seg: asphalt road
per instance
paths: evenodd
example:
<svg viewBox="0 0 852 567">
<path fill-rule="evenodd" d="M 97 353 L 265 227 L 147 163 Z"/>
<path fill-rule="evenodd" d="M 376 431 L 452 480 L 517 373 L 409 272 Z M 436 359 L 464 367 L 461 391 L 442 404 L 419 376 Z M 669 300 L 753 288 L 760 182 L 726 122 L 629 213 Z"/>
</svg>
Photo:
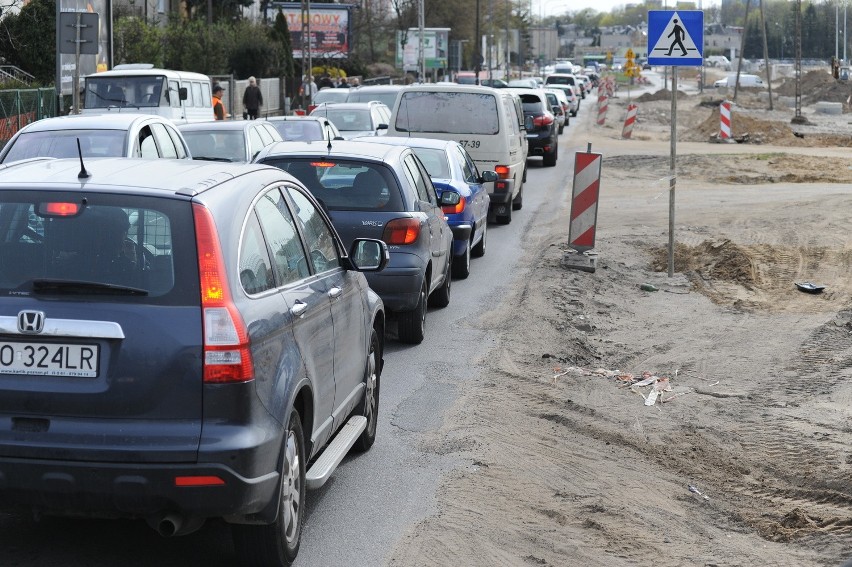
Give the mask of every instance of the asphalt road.
<svg viewBox="0 0 852 567">
<path fill-rule="evenodd" d="M 582 102 L 580 113 L 560 137 L 560 154 L 556 168 L 543 168 L 538 158 L 529 162 L 523 209 L 514 213 L 511 225 L 489 225 L 486 256 L 473 260 L 470 278 L 453 281 L 451 304 L 445 309 L 429 309 L 425 342 L 413 347 L 396 342 L 392 325 L 387 338 L 380 405 L 380 419 L 376 444 L 367 454 L 346 458 L 324 488 L 308 493 L 306 519 L 297 567 L 323 567 L 351 565 L 377 566 L 382 564 L 406 530 L 434 511 L 435 493 L 442 476 L 456 467 L 471 466 L 429 446 L 431 433 L 440 428 L 459 394 L 459 385 L 479 373 L 478 363 L 496 347 L 488 331 L 475 321 L 500 301 L 512 280 L 513 268 L 524 260 L 519 242 L 534 235 L 535 227 L 552 222 L 557 209 L 553 204 L 567 198 L 571 190 L 574 151 L 587 149 L 582 132 L 593 125 L 594 103 L 590 97 Z M 178 565 L 232 566 L 238 563 L 227 526 L 220 522 L 210 522 L 193 535 L 169 539 L 162 538 L 141 521 L 42 518 L 38 523 L 31 518 L 0 513 L 0 564 L 4 566 L 72 567 Z"/>
</svg>

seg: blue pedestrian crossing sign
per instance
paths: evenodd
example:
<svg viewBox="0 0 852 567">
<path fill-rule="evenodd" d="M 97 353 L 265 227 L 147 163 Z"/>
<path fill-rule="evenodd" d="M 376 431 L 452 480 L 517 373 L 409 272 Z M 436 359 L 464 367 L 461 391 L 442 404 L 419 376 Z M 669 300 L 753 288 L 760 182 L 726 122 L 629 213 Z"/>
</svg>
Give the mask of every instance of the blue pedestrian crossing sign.
<svg viewBox="0 0 852 567">
<path fill-rule="evenodd" d="M 704 34 L 704 12 L 699 10 L 649 10 L 648 15 L 648 62 L 652 65 L 679 66 L 703 66 Z"/>
</svg>

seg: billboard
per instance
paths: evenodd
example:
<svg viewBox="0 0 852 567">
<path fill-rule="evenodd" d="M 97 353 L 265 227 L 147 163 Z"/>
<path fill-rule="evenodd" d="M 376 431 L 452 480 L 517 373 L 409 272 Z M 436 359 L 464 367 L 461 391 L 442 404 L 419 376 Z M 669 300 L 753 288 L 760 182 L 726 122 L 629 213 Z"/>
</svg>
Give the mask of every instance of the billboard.
<svg viewBox="0 0 852 567">
<path fill-rule="evenodd" d="M 104 71 L 112 68 L 112 9 L 111 0 L 57 0 L 56 5 L 57 12 L 56 17 L 57 27 L 61 26 L 61 13 L 66 12 L 73 12 L 98 13 L 97 54 L 80 55 L 80 77 L 100 71 Z M 57 64 L 56 77 L 57 93 L 63 95 L 73 95 L 73 80 L 75 69 L 75 55 L 71 53 L 61 53 L 62 45 L 58 40 L 56 58 Z M 61 30 L 57 29 L 56 38 L 60 37 Z"/>
<path fill-rule="evenodd" d="M 423 39 L 424 63 L 426 69 L 448 69 L 448 56 L 449 34 L 450 28 L 424 28 Z M 401 68 L 405 71 L 417 71 L 418 67 L 420 37 L 419 28 L 410 28 L 406 31 L 397 31 L 396 67 Z"/>
<path fill-rule="evenodd" d="M 352 6 L 341 4 L 323 4 L 309 3 L 310 40 L 311 57 L 315 59 L 332 58 L 345 58 L 349 56 L 351 42 L 350 13 Z M 302 33 L 302 3 L 289 3 L 271 2 L 269 16 L 270 25 L 274 23 L 275 18 L 280 8 L 286 19 L 291 36 L 291 42 L 294 59 L 301 59 L 307 55 L 302 53 L 303 48 Z"/>
</svg>

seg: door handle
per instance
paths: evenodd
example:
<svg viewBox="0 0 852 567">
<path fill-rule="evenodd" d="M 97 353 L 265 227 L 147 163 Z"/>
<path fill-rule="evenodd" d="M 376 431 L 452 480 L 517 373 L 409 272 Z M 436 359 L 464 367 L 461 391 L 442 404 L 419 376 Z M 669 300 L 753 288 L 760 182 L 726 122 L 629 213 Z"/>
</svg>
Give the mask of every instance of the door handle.
<svg viewBox="0 0 852 567">
<path fill-rule="evenodd" d="M 308 308 L 308 304 L 297 300 L 295 304 L 291 307 L 290 311 L 293 316 L 301 317 Z"/>
<path fill-rule="evenodd" d="M 335 286 L 335 287 L 330 288 L 328 292 L 328 296 L 333 299 L 339 297 L 342 292 L 341 288 Z"/>
</svg>

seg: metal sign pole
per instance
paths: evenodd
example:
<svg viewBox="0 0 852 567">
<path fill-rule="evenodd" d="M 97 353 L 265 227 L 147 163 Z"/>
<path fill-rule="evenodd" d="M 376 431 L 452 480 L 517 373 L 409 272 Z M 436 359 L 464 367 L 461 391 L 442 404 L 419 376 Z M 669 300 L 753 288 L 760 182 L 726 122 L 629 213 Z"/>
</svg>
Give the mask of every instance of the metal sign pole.
<svg viewBox="0 0 852 567">
<path fill-rule="evenodd" d="M 75 47 L 75 65 L 73 81 L 73 114 L 80 114 L 80 95 L 79 91 L 80 65 L 80 47 L 82 39 L 81 36 L 81 13 L 77 11 L 76 16 L 75 34 L 76 32 Z"/>
<path fill-rule="evenodd" d="M 668 276 L 673 278 L 674 272 L 674 240 L 675 218 L 675 195 L 676 175 L 675 166 L 676 162 L 677 110 L 677 81 L 678 75 L 676 66 L 672 66 L 672 91 L 671 112 L 672 118 L 670 132 L 670 169 L 669 182 L 670 186 L 669 203 L 669 232 L 668 255 Z"/>
</svg>

